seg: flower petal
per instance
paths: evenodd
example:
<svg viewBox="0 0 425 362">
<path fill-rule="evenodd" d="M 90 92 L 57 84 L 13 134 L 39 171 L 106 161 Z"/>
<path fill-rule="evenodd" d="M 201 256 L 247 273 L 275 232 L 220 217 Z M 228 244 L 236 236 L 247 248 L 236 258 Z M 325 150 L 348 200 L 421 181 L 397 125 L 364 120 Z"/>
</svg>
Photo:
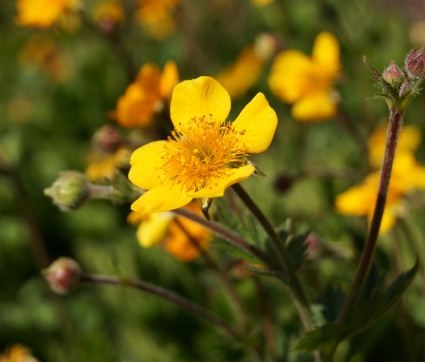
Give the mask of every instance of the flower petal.
<svg viewBox="0 0 425 362">
<path fill-rule="evenodd" d="M 167 141 L 156 141 L 147 144 L 135 150 L 131 156 L 130 161 L 131 168 L 128 176 L 131 182 L 142 189 L 147 190 L 159 185 L 160 175 L 162 174 L 161 169 L 164 162 L 163 157 L 164 147 L 167 143 Z"/>
<path fill-rule="evenodd" d="M 331 77 L 335 76 L 339 72 L 340 68 L 340 49 L 338 41 L 334 35 L 328 32 L 322 32 L 317 35 L 314 44 L 312 54 L 312 58 L 314 62 L 319 64 L 323 66 L 323 70 Z"/>
<path fill-rule="evenodd" d="M 225 189 L 236 183 L 237 183 L 246 179 L 254 173 L 256 167 L 248 165 L 238 168 L 228 170 L 228 174 L 226 176 L 216 180 L 211 181 L 212 186 L 199 190 L 199 191 L 189 195 L 194 198 L 201 198 L 205 197 L 210 198 L 220 197 L 224 195 Z"/>
<path fill-rule="evenodd" d="M 176 184 L 172 185 L 166 184 L 168 185 L 158 185 L 145 193 L 131 205 L 131 209 L 139 213 L 144 214 L 161 212 L 173 210 L 183 206 L 190 202 L 193 199 L 185 193 L 182 186 Z"/>
<path fill-rule="evenodd" d="M 233 124 L 236 131 L 244 132 L 239 139 L 244 143 L 246 148 L 243 152 L 252 153 L 257 153 L 264 152 L 269 146 L 272 141 L 277 125 L 277 116 L 274 110 L 270 107 L 268 102 L 262 93 L 258 93 L 244 108 Z"/>
<path fill-rule="evenodd" d="M 179 78 L 179 75 L 177 67 L 175 62 L 173 61 L 169 61 L 165 64 L 164 68 L 160 81 L 160 93 L 162 98 L 166 98 L 170 97 L 171 94 L 174 87 L 178 82 Z"/>
<path fill-rule="evenodd" d="M 288 50 L 282 52 L 277 55 L 273 64 L 268 80 L 269 85 L 273 93 L 279 97 L 285 102 L 289 103 L 293 103 L 303 97 L 308 90 L 311 82 L 311 78 L 310 74 L 314 71 L 311 59 L 301 52 L 296 50 Z"/>
<path fill-rule="evenodd" d="M 291 114 L 293 118 L 299 121 L 310 122 L 315 122 L 327 120 L 335 115 L 337 110 L 336 104 L 329 94 L 325 93 L 315 93 L 315 94 L 305 97 L 298 101 L 294 104 L 291 110 Z"/>
<path fill-rule="evenodd" d="M 230 97 L 227 91 L 213 78 L 203 76 L 193 80 L 183 81 L 174 87 L 170 108 L 170 115 L 175 128 L 179 130 L 179 124 L 185 124 L 195 117 L 212 114 L 214 118 L 222 122 L 225 121 L 230 111 L 231 105 Z"/>
<path fill-rule="evenodd" d="M 156 213 L 148 215 L 147 219 L 141 223 L 137 230 L 136 236 L 138 241 L 141 246 L 147 248 L 155 246 L 164 241 L 167 235 L 168 228 L 173 219 L 174 215 L 168 212 L 162 213 Z"/>
</svg>

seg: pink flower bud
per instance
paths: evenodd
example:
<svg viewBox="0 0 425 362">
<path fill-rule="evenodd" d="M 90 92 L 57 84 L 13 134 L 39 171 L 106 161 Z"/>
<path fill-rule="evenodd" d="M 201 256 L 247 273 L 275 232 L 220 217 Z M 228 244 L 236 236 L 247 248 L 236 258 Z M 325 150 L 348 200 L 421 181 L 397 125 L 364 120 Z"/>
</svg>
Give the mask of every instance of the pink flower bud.
<svg viewBox="0 0 425 362">
<path fill-rule="evenodd" d="M 382 74 L 385 81 L 389 83 L 394 87 L 396 87 L 404 78 L 403 72 L 400 69 L 394 61 L 391 61 L 389 66 L 384 70 L 383 74 Z"/>
<path fill-rule="evenodd" d="M 48 282 L 51 289 L 55 292 L 62 295 L 66 294 L 70 291 L 77 285 L 81 278 L 81 270 L 79 264 L 72 259 L 65 257 L 61 257 L 52 263 L 49 268 L 44 270 L 43 273 L 45 278 Z"/>
<path fill-rule="evenodd" d="M 119 147 L 123 145 L 123 138 L 120 130 L 116 127 L 110 125 L 106 125 L 97 130 L 94 135 L 92 139 L 92 143 L 94 148 L 111 153 L 115 152 Z"/>
<path fill-rule="evenodd" d="M 425 48 L 420 48 L 422 49 L 412 49 L 407 55 L 405 61 L 405 65 L 406 69 L 411 76 L 416 77 L 424 77 L 425 75 Z"/>
</svg>

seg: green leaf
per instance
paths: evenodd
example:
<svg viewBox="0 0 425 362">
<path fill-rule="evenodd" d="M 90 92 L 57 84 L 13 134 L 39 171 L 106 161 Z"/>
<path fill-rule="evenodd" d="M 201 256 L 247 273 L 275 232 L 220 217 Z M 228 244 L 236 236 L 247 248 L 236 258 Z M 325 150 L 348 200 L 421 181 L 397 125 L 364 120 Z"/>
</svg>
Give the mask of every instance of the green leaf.
<svg viewBox="0 0 425 362">
<path fill-rule="evenodd" d="M 218 239 L 214 239 L 211 243 L 216 247 L 221 248 L 221 249 L 238 258 L 243 259 L 250 261 L 254 263 L 262 263 L 262 261 L 257 258 L 253 255 L 243 249 L 240 248 L 224 239 L 216 238 Z"/>
<path fill-rule="evenodd" d="M 256 274 L 267 276 L 271 276 L 276 277 L 281 279 L 285 275 L 280 271 L 278 271 L 269 269 L 265 269 L 260 267 L 256 267 L 255 265 L 246 265 L 245 268 L 250 271 Z"/>
<path fill-rule="evenodd" d="M 293 266 L 294 270 L 298 270 L 301 266 L 306 256 L 306 251 L 309 245 L 305 242 L 311 231 L 308 231 L 289 239 L 289 243 L 286 247 Z"/>
<path fill-rule="evenodd" d="M 367 300 L 354 308 L 349 319 L 343 323 L 332 322 L 325 325 L 310 332 L 305 333 L 295 344 L 297 350 L 310 352 L 321 349 L 325 354 L 333 352 L 340 342 L 349 337 L 360 332 L 373 324 L 385 313 L 390 309 L 410 284 L 418 269 L 418 260 L 412 269 L 400 275 L 388 288 L 385 292 L 380 288 L 375 288 Z"/>
</svg>

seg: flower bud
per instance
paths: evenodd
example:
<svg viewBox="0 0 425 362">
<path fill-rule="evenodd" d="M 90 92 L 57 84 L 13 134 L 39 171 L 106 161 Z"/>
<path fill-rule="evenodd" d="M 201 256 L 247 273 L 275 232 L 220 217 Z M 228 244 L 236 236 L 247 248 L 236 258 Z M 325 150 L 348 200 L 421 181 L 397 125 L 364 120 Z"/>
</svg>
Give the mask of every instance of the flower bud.
<svg viewBox="0 0 425 362">
<path fill-rule="evenodd" d="M 292 187 L 294 180 L 294 178 L 290 176 L 286 175 L 281 175 L 277 177 L 274 183 L 275 188 L 282 193 L 287 191 Z"/>
<path fill-rule="evenodd" d="M 420 48 L 422 49 L 412 49 L 407 55 L 405 61 L 405 65 L 406 69 L 411 76 L 414 77 L 424 77 L 425 75 L 425 48 Z"/>
<path fill-rule="evenodd" d="M 43 270 L 43 273 L 45 278 L 49 284 L 50 288 L 56 293 L 63 295 L 69 292 L 77 285 L 81 278 L 81 269 L 78 263 L 73 260 L 73 259 L 65 257 L 61 257 L 53 262 L 47 269 Z"/>
<path fill-rule="evenodd" d="M 44 189 L 44 194 L 52 198 L 54 204 L 58 206 L 61 210 L 66 211 L 74 210 L 81 206 L 90 196 L 89 185 L 84 174 L 76 171 L 66 171 L 61 173 L 61 176 L 53 183 L 51 187 Z"/>
<path fill-rule="evenodd" d="M 107 125 L 102 127 L 95 132 L 93 136 L 92 141 L 93 148 L 97 149 L 111 153 L 115 152 L 119 147 L 123 145 L 123 138 L 120 130 L 116 127 L 109 125 Z"/>
<path fill-rule="evenodd" d="M 383 74 L 382 74 L 385 81 L 389 83 L 394 87 L 396 88 L 401 82 L 404 78 L 403 72 L 401 70 L 394 61 L 391 61 L 389 66 L 384 70 Z"/>
</svg>

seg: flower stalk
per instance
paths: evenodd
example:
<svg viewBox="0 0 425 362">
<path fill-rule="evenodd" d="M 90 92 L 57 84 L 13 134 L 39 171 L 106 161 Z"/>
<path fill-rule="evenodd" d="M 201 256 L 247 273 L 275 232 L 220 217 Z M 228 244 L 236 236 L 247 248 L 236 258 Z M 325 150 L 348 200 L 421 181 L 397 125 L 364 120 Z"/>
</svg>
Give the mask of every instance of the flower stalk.
<svg viewBox="0 0 425 362">
<path fill-rule="evenodd" d="M 287 277 L 285 281 L 288 287 L 290 292 L 293 296 L 302 322 L 306 331 L 313 329 L 313 324 L 309 310 L 309 301 L 301 284 L 301 282 L 293 267 L 291 260 L 286 250 L 284 243 L 278 235 L 268 218 L 264 214 L 240 184 L 236 184 L 231 187 L 248 208 L 261 225 L 268 235 L 273 248 L 278 258 L 280 266 Z"/>
<path fill-rule="evenodd" d="M 96 275 L 82 274 L 80 281 L 95 284 L 128 286 L 133 288 L 153 294 L 179 306 L 180 307 L 190 314 L 198 317 L 215 325 L 220 327 L 233 337 L 240 340 L 241 338 L 230 324 L 219 317 L 213 314 L 199 305 L 177 294 L 153 284 L 148 283 L 144 281 L 127 278 L 121 278 L 113 276 L 101 275 Z"/>
</svg>

